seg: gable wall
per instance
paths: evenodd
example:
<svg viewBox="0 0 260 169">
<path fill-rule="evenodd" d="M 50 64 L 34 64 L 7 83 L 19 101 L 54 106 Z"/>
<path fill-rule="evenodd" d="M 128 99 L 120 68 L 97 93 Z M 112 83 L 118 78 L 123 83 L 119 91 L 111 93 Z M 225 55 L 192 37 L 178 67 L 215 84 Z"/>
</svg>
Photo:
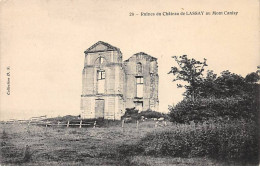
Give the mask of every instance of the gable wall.
<svg viewBox="0 0 260 169">
<path fill-rule="evenodd" d="M 122 63 L 122 58 L 121 54 L 117 51 L 102 51 L 104 52 L 90 53 L 85 54 L 85 58 L 84 67 L 92 65 L 94 65 L 98 64 L 98 59 L 100 56 L 104 58 L 105 59 L 104 62 L 105 62 L 104 64 L 121 63 Z"/>
<path fill-rule="evenodd" d="M 157 110 L 158 106 L 158 76 L 157 61 L 153 59 L 146 55 L 134 55 L 126 61 L 124 62 L 125 72 L 125 76 L 126 85 L 125 83 L 126 88 L 125 92 L 126 104 L 126 108 L 131 108 L 135 107 L 135 102 L 138 101 L 143 101 L 143 110 L 151 109 L 156 110 Z M 136 85 L 136 76 L 143 76 L 143 97 L 142 99 L 136 98 L 136 94 L 137 90 Z M 136 69 L 138 63 L 142 63 L 142 74 L 138 74 L 137 69 L 137 67 Z"/>
<path fill-rule="evenodd" d="M 86 118 L 95 118 L 95 99 L 104 99 L 105 106 L 104 109 L 104 114 L 105 118 L 110 119 L 114 118 L 119 119 L 124 113 L 126 108 L 132 108 L 136 106 L 135 101 L 143 101 L 143 110 L 152 109 L 157 111 L 158 105 L 158 81 L 159 79 L 158 74 L 158 70 L 157 61 L 149 56 L 145 55 L 135 55 L 130 58 L 122 64 L 122 59 L 121 52 L 117 51 L 99 51 L 101 50 L 105 50 L 105 47 L 101 45 L 93 48 L 92 51 L 98 50 L 98 52 L 91 53 L 86 52 L 85 56 L 85 60 L 84 67 L 82 74 L 82 91 L 81 108 L 82 112 Z M 97 70 L 105 70 L 106 74 L 105 83 L 105 93 L 97 95 Z M 143 99 L 136 98 L 136 75 L 143 76 Z M 142 64 L 142 74 L 138 74 L 136 67 L 139 62 Z M 101 56 L 105 58 L 104 64 L 100 65 L 97 60 Z"/>
</svg>

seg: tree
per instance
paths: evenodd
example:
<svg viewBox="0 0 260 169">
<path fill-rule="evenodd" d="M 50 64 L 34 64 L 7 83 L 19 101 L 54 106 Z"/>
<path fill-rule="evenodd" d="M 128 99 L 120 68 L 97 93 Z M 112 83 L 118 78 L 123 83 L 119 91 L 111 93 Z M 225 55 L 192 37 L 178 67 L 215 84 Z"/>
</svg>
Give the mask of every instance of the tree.
<svg viewBox="0 0 260 169">
<path fill-rule="evenodd" d="M 211 69 L 204 78 L 202 74 L 205 66 L 207 66 L 205 58 L 203 63 L 192 59 L 188 59 L 186 55 L 178 57 L 173 57 L 177 62 L 179 67 L 172 67 L 169 73 L 174 75 L 173 81 L 181 80 L 182 81 L 188 82 L 188 85 L 182 86 L 181 84 L 177 84 L 178 87 L 185 87 L 187 92 L 185 92 L 186 98 L 177 104 L 169 109 L 172 122 L 187 123 L 190 121 L 204 121 L 210 119 L 217 119 L 234 118 L 232 119 L 241 118 L 248 120 L 257 120 L 260 107 L 259 94 L 260 96 L 260 86 L 259 82 L 260 78 L 260 66 L 257 67 L 257 71 L 248 74 L 245 78 L 239 74 L 233 73 L 228 70 L 222 71 L 218 77 Z"/>
<path fill-rule="evenodd" d="M 202 83 L 201 84 L 199 88 L 199 92 L 198 92 L 200 97 L 206 98 L 209 97 L 214 97 L 216 94 L 217 85 L 216 85 L 215 81 L 217 78 L 217 74 L 214 73 L 213 70 L 208 70 L 207 73 L 206 77 L 204 78 Z"/>
<path fill-rule="evenodd" d="M 245 77 L 246 82 L 251 83 L 255 83 L 259 81 L 260 79 L 260 77 L 258 73 L 257 72 L 253 72 L 249 74 Z"/>
<path fill-rule="evenodd" d="M 259 75 L 260 73 L 260 64 L 259 66 L 258 64 L 256 73 Z"/>
<path fill-rule="evenodd" d="M 171 57 L 174 58 L 178 65 L 178 67 L 171 67 L 171 71 L 167 74 L 173 74 L 174 78 L 173 81 L 183 81 L 188 83 L 188 85 L 177 84 L 178 89 L 183 87 L 186 88 L 186 92 L 184 94 L 187 98 L 191 97 L 193 101 L 195 100 L 197 95 L 198 95 L 200 85 L 202 82 L 203 78 L 202 74 L 204 70 L 204 67 L 207 66 L 205 57 L 203 62 L 198 61 L 192 58 L 193 59 L 189 59 L 186 54 L 178 57 L 176 56 Z"/>
<path fill-rule="evenodd" d="M 244 95 L 245 89 L 247 85 L 245 82 L 244 78 L 240 75 L 238 75 L 227 70 L 221 72 L 221 76 L 218 77 L 215 81 L 215 82 L 217 86 L 217 91 L 216 96 L 221 97 L 229 97 L 239 95 Z"/>
</svg>

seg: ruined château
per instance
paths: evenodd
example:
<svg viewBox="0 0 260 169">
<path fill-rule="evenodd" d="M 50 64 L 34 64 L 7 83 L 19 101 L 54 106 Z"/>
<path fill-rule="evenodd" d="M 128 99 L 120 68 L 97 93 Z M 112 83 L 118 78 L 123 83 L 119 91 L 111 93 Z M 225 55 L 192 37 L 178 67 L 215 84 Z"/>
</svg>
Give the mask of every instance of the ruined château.
<svg viewBox="0 0 260 169">
<path fill-rule="evenodd" d="M 125 109 L 134 107 L 140 111 L 147 110 L 158 110 L 159 101 L 158 98 L 158 79 L 159 81 L 157 58 L 151 56 L 142 52 L 135 54 L 125 61 L 122 61 L 122 54 L 119 48 L 113 46 L 100 40 L 85 51 L 85 57 L 84 68 L 82 74 L 82 84 L 81 107 L 81 118 L 100 118 L 120 120 L 125 113 Z"/>
</svg>

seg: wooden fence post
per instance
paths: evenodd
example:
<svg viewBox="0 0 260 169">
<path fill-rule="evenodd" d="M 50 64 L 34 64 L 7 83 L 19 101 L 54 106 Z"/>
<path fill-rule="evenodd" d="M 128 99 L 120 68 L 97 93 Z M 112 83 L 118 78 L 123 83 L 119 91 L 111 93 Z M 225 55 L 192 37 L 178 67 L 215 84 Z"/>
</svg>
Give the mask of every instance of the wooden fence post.
<svg viewBox="0 0 260 169">
<path fill-rule="evenodd" d="M 122 121 L 122 128 L 124 128 L 124 118 Z"/>
<path fill-rule="evenodd" d="M 156 127 L 158 127 L 158 121 L 156 121 L 155 126 Z"/>
<path fill-rule="evenodd" d="M 31 120 L 30 122 L 29 120 L 27 127 L 27 132 L 29 132 L 29 128 Z"/>
<path fill-rule="evenodd" d="M 96 126 L 96 122 L 95 120 L 93 127 L 94 129 Z"/>
<path fill-rule="evenodd" d="M 139 128 L 139 121 L 137 119 L 137 131 Z"/>
<path fill-rule="evenodd" d="M 83 127 L 82 126 L 82 121 L 81 119 L 79 128 Z"/>
<path fill-rule="evenodd" d="M 67 123 L 67 129 L 69 126 L 69 120 Z"/>
</svg>

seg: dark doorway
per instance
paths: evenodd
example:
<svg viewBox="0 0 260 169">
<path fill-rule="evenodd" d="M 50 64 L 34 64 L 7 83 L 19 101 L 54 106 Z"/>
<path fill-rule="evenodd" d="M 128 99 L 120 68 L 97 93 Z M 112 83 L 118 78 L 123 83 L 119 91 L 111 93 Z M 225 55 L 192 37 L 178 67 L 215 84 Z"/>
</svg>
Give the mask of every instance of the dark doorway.
<svg viewBox="0 0 260 169">
<path fill-rule="evenodd" d="M 104 99 L 98 99 L 96 100 L 95 101 L 95 118 L 104 118 Z"/>
</svg>

